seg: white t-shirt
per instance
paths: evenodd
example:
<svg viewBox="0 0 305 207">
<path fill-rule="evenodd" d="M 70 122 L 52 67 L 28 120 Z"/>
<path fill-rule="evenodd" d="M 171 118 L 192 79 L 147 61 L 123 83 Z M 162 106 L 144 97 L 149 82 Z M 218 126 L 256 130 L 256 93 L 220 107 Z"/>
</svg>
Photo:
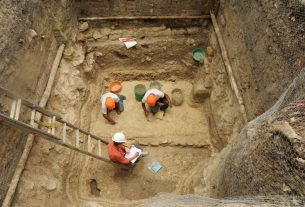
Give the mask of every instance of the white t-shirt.
<svg viewBox="0 0 305 207">
<path fill-rule="evenodd" d="M 120 100 L 119 96 L 113 93 L 109 92 L 108 92 L 106 93 L 103 95 L 102 95 L 100 100 L 102 105 L 102 112 L 103 114 L 107 114 L 107 109 L 105 103 L 107 98 L 112 98 L 117 104 Z"/>
<path fill-rule="evenodd" d="M 164 93 L 157 89 L 150 89 L 148 90 L 147 90 L 143 98 L 142 99 L 142 103 L 146 103 L 147 98 L 150 94 L 154 94 L 155 95 L 157 100 L 160 98 L 164 98 Z"/>
</svg>

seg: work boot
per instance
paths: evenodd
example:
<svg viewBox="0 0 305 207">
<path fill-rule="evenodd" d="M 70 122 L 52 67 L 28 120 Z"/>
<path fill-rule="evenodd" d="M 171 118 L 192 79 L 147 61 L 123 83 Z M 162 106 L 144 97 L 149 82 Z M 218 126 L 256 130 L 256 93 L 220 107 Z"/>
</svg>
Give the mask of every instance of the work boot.
<svg viewBox="0 0 305 207">
<path fill-rule="evenodd" d="M 148 151 L 147 151 L 143 151 L 141 155 L 144 157 L 150 154 L 149 153 Z"/>
</svg>

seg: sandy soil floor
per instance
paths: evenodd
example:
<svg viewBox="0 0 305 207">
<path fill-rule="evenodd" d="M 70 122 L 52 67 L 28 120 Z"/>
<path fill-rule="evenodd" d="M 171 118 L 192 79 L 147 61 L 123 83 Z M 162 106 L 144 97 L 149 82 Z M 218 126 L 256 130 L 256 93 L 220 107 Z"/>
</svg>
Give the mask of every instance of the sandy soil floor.
<svg viewBox="0 0 305 207">
<path fill-rule="evenodd" d="M 195 144 L 209 144 L 210 135 L 209 134 L 208 124 L 202 106 L 198 108 L 193 108 L 189 105 L 192 86 L 191 82 L 184 81 L 168 82 L 160 81 L 163 86 L 161 90 L 171 96 L 172 89 L 179 88 L 183 90 L 185 95 L 184 103 L 180 106 L 174 106 L 166 111 L 166 113 L 162 120 L 158 119 L 158 116 L 150 114 L 148 119 L 145 118 L 142 108 L 141 103 L 136 101 L 134 93 L 134 86 L 138 84 L 144 84 L 148 89 L 149 85 L 149 82 L 137 81 L 131 81 L 127 82 L 123 82 L 123 89 L 121 94 L 126 96 L 127 100 L 124 101 L 125 111 L 118 116 L 116 112 L 112 112 L 111 115 L 118 124 L 112 125 L 101 116 L 101 105 L 98 103 L 94 105 L 91 115 L 91 131 L 94 133 L 104 137 L 111 137 L 116 132 L 121 131 L 125 133 L 128 138 L 130 138 L 156 144 L 173 142 L 182 144 L 186 144 L 188 142 Z"/>
</svg>

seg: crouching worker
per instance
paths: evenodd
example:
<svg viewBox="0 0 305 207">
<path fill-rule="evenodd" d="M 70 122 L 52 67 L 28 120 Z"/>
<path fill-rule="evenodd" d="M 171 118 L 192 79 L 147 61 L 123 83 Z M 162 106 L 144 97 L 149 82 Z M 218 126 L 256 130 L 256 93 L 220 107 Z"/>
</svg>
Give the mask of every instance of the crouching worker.
<svg viewBox="0 0 305 207">
<path fill-rule="evenodd" d="M 145 116 L 148 117 L 148 111 L 146 108 L 145 104 L 146 102 L 150 110 L 153 114 L 155 114 L 160 111 L 160 110 L 165 112 L 168 107 L 168 106 L 172 107 L 172 103 L 171 100 L 168 95 L 157 89 L 151 89 L 147 90 L 142 100 L 142 107 L 144 111 Z"/>
<path fill-rule="evenodd" d="M 141 152 L 135 152 L 127 158 L 125 157 L 127 152 L 129 149 L 124 144 L 126 141 L 125 135 L 123 133 L 119 132 L 117 134 L 116 132 L 112 138 L 112 139 L 113 140 L 108 143 L 108 154 L 111 161 L 125 165 L 129 166 L 133 166 L 134 164 L 134 162 L 132 162 L 135 158 L 139 157 Z"/>
<path fill-rule="evenodd" d="M 126 97 L 122 95 L 116 94 L 109 92 L 108 92 L 101 96 L 101 98 L 102 112 L 104 118 L 110 122 L 111 124 L 115 124 L 116 123 L 109 115 L 110 112 L 115 109 L 117 113 L 118 114 L 119 114 L 124 111 L 124 107 L 123 102 L 126 98 Z"/>
</svg>

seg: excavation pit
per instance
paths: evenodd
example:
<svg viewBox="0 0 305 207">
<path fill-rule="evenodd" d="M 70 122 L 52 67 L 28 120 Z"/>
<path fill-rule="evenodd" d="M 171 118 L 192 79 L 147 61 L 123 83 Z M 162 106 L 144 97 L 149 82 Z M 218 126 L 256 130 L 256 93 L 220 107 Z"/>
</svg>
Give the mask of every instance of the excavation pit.
<svg viewBox="0 0 305 207">
<path fill-rule="evenodd" d="M 269 200 L 274 205 L 291 203 L 304 204 L 304 144 L 301 139 L 304 135 L 303 119 L 304 81 L 304 1 L 298 0 L 293 1 L 281 0 L 231 1 L 197 0 L 173 1 L 107 0 L 16 1 L 2 0 L 0 19 L 2 23 L 0 42 L 0 80 L 2 86 L 36 104 L 47 101 L 46 109 L 58 114 L 54 123 L 62 118 L 76 127 L 50 127 L 50 117 L 44 116 L 39 124 L 41 130 L 48 130 L 58 136 L 57 142 L 66 136 L 66 143 L 54 144 L 55 140 L 47 141 L 37 133 L 32 147 L 24 133 L 4 126 L 6 120 L 0 120 L 1 131 L 0 194 L 0 205 L 21 207 L 26 206 L 64 207 L 138 206 L 188 206 L 193 205 L 222 206 L 233 205 L 237 202 L 247 205 L 263 205 Z M 147 157 L 142 158 L 133 169 L 127 169 L 98 157 L 100 151 L 95 139 L 85 134 L 78 135 L 78 127 L 109 141 L 114 132 L 123 131 L 130 140 L 138 143 L 150 153 Z M 147 88 L 152 81 L 160 81 L 163 85 L 162 90 L 170 95 L 173 88 L 182 88 L 184 96 L 183 104 L 169 109 L 162 121 L 156 117 L 146 120 L 140 103 L 135 100 L 133 89 L 136 84 L 145 84 Z M 122 95 L 126 95 L 125 110 L 121 115 L 111 114 L 117 122 L 113 127 L 101 116 L 100 99 L 106 85 L 117 79 L 123 83 Z M 54 72 L 57 68 L 51 66 L 61 62 L 52 88 L 50 98 L 43 95 L 49 76 L 52 81 Z M 203 48 L 208 56 L 198 63 L 192 58 L 192 51 L 196 48 Z M 128 50 L 119 38 L 134 37 L 138 43 Z M 147 168 L 155 160 L 163 166 L 155 175 Z M 1 100 L 0 110 L 13 115 L 15 109 Z M 102 157 L 108 159 L 107 148 L 102 141 Z M 30 121 L 22 112 L 19 121 Z M 57 53 L 60 57 L 63 46 L 65 49 L 62 58 L 54 58 Z M 95 157 L 87 156 L 91 148 Z M 284 195 L 281 199 L 272 195 Z M 275 132 L 274 123 L 278 128 Z M 212 53 L 206 48 L 212 48 Z"/>
<path fill-rule="evenodd" d="M 67 119 L 73 121 L 75 117 L 81 117 L 79 124 L 88 127 L 89 131 L 109 141 L 115 132 L 124 132 L 128 139 L 142 147 L 149 152 L 148 156 L 142 158 L 133 169 L 126 170 L 118 165 L 85 158 L 80 154 L 75 154 L 73 161 L 73 169 L 69 170 L 69 175 L 66 181 L 67 189 L 75 198 L 94 200 L 106 205 L 118 205 L 127 201 L 131 205 L 136 204 L 161 192 L 172 192 L 179 193 L 183 187 L 183 182 L 188 176 L 189 171 L 209 158 L 213 149 L 211 141 L 211 129 L 210 112 L 207 103 L 194 103 L 192 95 L 194 78 L 202 69 L 192 58 L 191 52 L 193 47 L 205 47 L 208 33 L 203 28 L 192 29 L 196 34 L 184 36 L 181 32 L 171 35 L 170 30 L 164 27 L 142 28 L 133 27 L 132 31 L 136 34 L 144 31 L 145 38 L 139 40 L 136 48 L 126 49 L 117 39 L 105 41 L 99 40 L 86 43 L 91 53 L 98 54 L 95 60 L 101 67 L 88 72 L 83 72 L 81 67 L 73 66 L 80 56 L 70 59 L 63 58 L 59 71 L 60 75 L 54 90 L 58 99 L 50 103 L 50 107 L 57 107 L 60 103 L 68 107 L 62 107 Z M 161 82 L 162 91 L 170 96 L 173 89 L 178 88 L 182 90 L 184 95 L 184 102 L 179 106 L 168 107 L 164 117 L 150 114 L 148 120 L 144 115 L 141 103 L 136 100 L 134 87 L 139 84 L 144 84 L 148 90 L 153 81 Z M 124 111 L 119 115 L 114 111 L 109 114 L 117 122 L 114 126 L 102 117 L 100 98 L 102 94 L 108 91 L 107 86 L 114 80 L 122 81 L 122 91 L 119 93 L 127 97 L 124 103 Z M 162 166 L 161 170 L 155 174 L 147 168 L 155 161 L 159 162 Z M 102 156 L 108 159 L 107 146 L 102 145 Z M 112 33 L 117 34 L 127 30 L 123 29 Z M 73 47 L 77 53 L 81 53 L 81 49 Z M 74 108 L 66 104 L 69 99 Z M 96 144 L 92 151 L 98 152 Z M 92 29 L 93 33 L 100 29 Z M 92 184 L 95 189 L 92 194 Z M 96 189 L 100 190 L 98 195 Z M 71 91 L 68 96 L 67 91 Z M 202 31 L 201 35 L 198 31 Z"/>
</svg>

